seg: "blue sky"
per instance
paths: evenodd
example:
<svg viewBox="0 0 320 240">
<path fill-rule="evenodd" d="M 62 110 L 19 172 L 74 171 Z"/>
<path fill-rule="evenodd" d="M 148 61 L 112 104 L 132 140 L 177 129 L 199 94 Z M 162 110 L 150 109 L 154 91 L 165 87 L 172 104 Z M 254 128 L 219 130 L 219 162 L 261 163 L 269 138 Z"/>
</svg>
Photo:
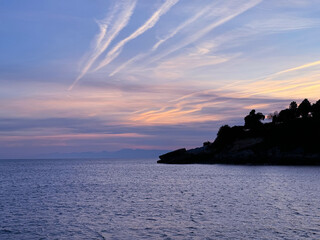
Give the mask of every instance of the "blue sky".
<svg viewBox="0 0 320 240">
<path fill-rule="evenodd" d="M 253 108 L 266 114 L 284 108 L 293 100 L 298 102 L 305 98 L 314 101 L 319 99 L 320 85 L 320 45 L 320 4 L 316 1 L 286 0 L 196 0 L 116 0 L 111 1 L 94 0 L 42 1 L 2 0 L 0 4 L 0 102 L 0 158 L 32 156 L 38 154 L 54 152 L 109 151 L 125 148 L 152 149 L 173 149 L 181 147 L 196 147 L 208 140 L 213 141 L 217 131 L 222 124 L 242 124 L 244 116 Z"/>
</svg>

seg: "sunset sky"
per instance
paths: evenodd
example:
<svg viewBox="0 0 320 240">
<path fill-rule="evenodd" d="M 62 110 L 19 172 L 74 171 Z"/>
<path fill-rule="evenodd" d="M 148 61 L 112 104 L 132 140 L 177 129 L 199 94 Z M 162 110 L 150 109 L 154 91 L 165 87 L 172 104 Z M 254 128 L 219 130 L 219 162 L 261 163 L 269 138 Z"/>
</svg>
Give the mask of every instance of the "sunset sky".
<svg viewBox="0 0 320 240">
<path fill-rule="evenodd" d="M 0 158 L 20 158 L 52 153 L 115 151 L 126 148 L 137 149 L 158 149 L 171 150 L 182 147 L 190 148 L 200 146 L 205 141 L 213 141 L 220 126 L 224 124 L 243 124 L 243 117 L 253 108 L 265 114 L 287 107 L 291 100 L 300 103 L 305 97 L 314 102 L 320 98 L 320 5 L 319 0 L 138 0 L 1 0 L 0 8 Z"/>
</svg>

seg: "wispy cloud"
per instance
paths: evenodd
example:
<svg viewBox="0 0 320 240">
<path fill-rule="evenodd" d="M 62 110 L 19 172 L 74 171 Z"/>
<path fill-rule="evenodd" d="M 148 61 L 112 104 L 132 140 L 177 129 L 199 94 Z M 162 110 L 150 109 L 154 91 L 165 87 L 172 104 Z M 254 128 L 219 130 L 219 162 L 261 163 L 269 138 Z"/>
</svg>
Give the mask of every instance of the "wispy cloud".
<svg viewBox="0 0 320 240">
<path fill-rule="evenodd" d="M 20 136 L 2 136 L 0 137 L 0 141 L 7 141 L 28 140 L 43 140 L 54 139 L 61 140 L 80 139 L 87 139 L 106 138 L 115 137 L 126 138 L 130 137 L 131 138 L 148 137 L 148 135 L 141 134 L 135 133 L 121 133 L 115 134 L 99 133 L 101 134 L 95 133 L 84 133 L 80 134 L 60 134 L 48 135 L 24 136 L 18 135 Z"/>
<path fill-rule="evenodd" d="M 126 62 L 114 70 L 109 76 L 113 76 L 114 75 L 129 65 L 144 58 L 148 56 L 159 48 L 159 46 L 166 42 L 167 41 L 172 38 L 182 30 L 196 21 L 203 16 L 207 14 L 212 11 L 212 7 L 216 5 L 215 4 L 211 4 L 213 5 L 207 6 L 202 10 L 197 13 L 193 16 L 182 23 L 177 27 L 171 31 L 171 33 L 156 42 L 148 53 L 140 54 L 130 59 Z"/>
<path fill-rule="evenodd" d="M 272 75 L 274 76 L 282 74 L 291 72 L 304 69 L 320 65 L 320 61 L 314 61 L 316 62 L 307 63 L 300 66 L 299 66 L 292 68 L 291 68 L 278 72 Z"/>
<path fill-rule="evenodd" d="M 152 48 L 154 50 L 158 48 L 162 44 L 166 41 L 175 36 L 180 31 L 193 23 L 198 19 L 203 16 L 214 17 L 221 15 L 221 17 L 204 28 L 193 31 L 193 33 L 189 35 L 189 37 L 184 40 L 181 45 L 177 47 L 174 51 L 178 50 L 194 42 L 203 37 L 215 28 L 229 21 L 244 12 L 255 6 L 263 0 L 254 0 L 239 7 L 237 4 L 237 6 L 226 4 L 217 8 L 216 4 L 212 4 L 207 6 L 201 11 L 186 21 L 179 25 L 179 26 L 163 39 L 159 40 Z M 236 12 L 232 10 L 237 9 Z M 209 19 L 206 20 L 209 21 Z"/>
<path fill-rule="evenodd" d="M 215 3 L 207 6 L 202 10 L 191 17 L 179 25 L 170 33 L 165 37 L 156 42 L 153 46 L 151 50 L 147 53 L 140 54 L 132 58 L 114 70 L 109 76 L 113 76 L 114 75 L 129 65 L 142 59 L 148 59 L 148 63 L 156 62 L 165 57 L 193 43 L 202 38 L 214 29 L 219 26 L 231 20 L 246 11 L 252 8 L 261 2 L 263 0 L 254 0 L 241 5 L 239 8 L 238 4 L 235 8 L 234 4 L 223 4 L 223 6 L 217 7 Z M 213 18 L 220 17 L 204 28 L 194 30 L 188 35 L 179 43 L 162 51 L 160 54 L 156 55 L 152 58 L 147 58 L 158 49 L 160 45 L 161 45 L 176 35 L 181 31 L 194 23 L 198 20 L 203 19 L 200 17 L 206 17 Z M 208 53 L 211 49 L 199 49 L 198 53 L 201 55 Z M 185 57 L 189 59 L 189 55 Z M 170 74 L 175 77 L 175 74 Z M 214 47 L 215 45 L 210 46 Z"/>
<path fill-rule="evenodd" d="M 140 54 L 130 59 L 118 67 L 111 73 L 109 75 L 110 77 L 114 75 L 122 70 L 131 64 L 142 59 L 147 56 L 149 55 L 146 53 L 144 54 Z"/>
<path fill-rule="evenodd" d="M 246 28 L 252 29 L 259 32 L 271 32 L 275 33 L 280 32 L 296 30 L 301 30 L 303 29 L 319 27 L 320 26 L 320 22 L 318 19 L 306 18 L 295 16 L 278 16 L 273 14 L 271 17 L 271 15 L 265 16 L 264 17 L 253 22 L 251 22 L 245 25 Z"/>
<path fill-rule="evenodd" d="M 245 81 L 246 84 L 256 83 L 260 84 L 261 82 L 264 83 L 268 81 L 273 81 L 277 78 L 279 78 L 282 74 L 286 79 L 286 74 L 293 72 L 310 68 L 315 67 L 320 65 L 320 61 L 313 61 L 315 62 L 311 62 L 294 67 L 293 67 L 280 71 L 270 74 L 262 76 L 258 78 Z M 315 73 L 308 73 L 310 78 L 313 78 L 314 74 Z M 299 75 L 297 75 L 293 78 L 295 78 Z M 298 77 L 301 78 L 301 76 Z"/>
<path fill-rule="evenodd" d="M 169 34 L 163 38 L 161 39 L 156 43 L 154 45 L 152 48 L 152 51 L 154 51 L 158 49 L 158 47 L 173 37 L 182 30 L 193 23 L 201 17 L 207 14 L 211 11 L 212 11 L 212 6 L 208 6 L 204 8 L 204 9 L 197 13 L 193 16 L 185 21 L 176 28 Z"/>
<path fill-rule="evenodd" d="M 158 64 L 158 65 L 153 71 L 153 73 L 157 78 L 175 79 L 183 77 L 190 74 L 198 69 L 203 69 L 203 67 L 210 66 L 223 63 L 228 61 L 237 55 L 231 56 L 223 56 L 195 55 L 190 54 L 188 55 L 182 55 L 175 57 L 169 59 Z"/>
<path fill-rule="evenodd" d="M 100 33 L 96 37 L 95 43 L 93 47 L 93 51 L 90 56 L 82 70 L 80 74 L 69 88 L 70 91 L 77 83 L 89 70 L 97 59 L 108 47 L 113 40 L 128 23 L 133 12 L 136 4 L 136 0 L 130 0 L 126 2 L 122 1 L 115 6 L 113 10 L 107 18 L 101 21 L 97 22 L 100 29 Z M 108 35 L 107 33 L 108 27 L 109 29 Z"/>
<path fill-rule="evenodd" d="M 155 25 L 159 20 L 161 16 L 168 12 L 171 8 L 171 7 L 175 5 L 180 0 L 166 0 L 164 4 L 147 20 L 144 24 L 128 37 L 119 42 L 114 48 L 109 51 L 105 59 L 101 61 L 97 68 L 94 70 L 97 70 L 107 65 L 117 57 L 121 52 L 123 47 L 130 41 L 136 38 L 141 35 L 148 30 L 155 26 Z"/>
<path fill-rule="evenodd" d="M 262 1 L 263 0 L 254 0 L 246 3 L 239 7 L 234 8 L 236 7 L 226 9 L 226 13 L 217 20 L 213 22 L 207 26 L 195 32 L 186 38 L 178 44 L 158 55 L 149 61 L 150 62 L 154 62 L 159 60 L 164 57 L 185 47 L 195 42 L 200 39 L 206 35 L 214 29 L 227 22 L 233 19 L 239 15 L 254 7 Z"/>
<path fill-rule="evenodd" d="M 290 101 L 286 99 L 254 97 L 249 98 L 242 94 L 232 91 L 218 91 L 214 89 L 206 90 L 194 92 L 194 93 L 185 95 L 173 101 L 169 101 L 157 107 L 150 108 L 139 112 L 135 112 L 132 117 L 131 120 L 144 125 L 150 125 L 167 124 L 171 125 L 175 124 L 192 123 L 198 123 L 212 121 L 224 121 L 224 123 L 231 121 L 237 116 L 243 116 L 248 113 L 249 109 L 255 108 L 266 113 L 270 112 L 286 105 Z"/>
<path fill-rule="evenodd" d="M 319 80 L 320 74 L 320 70 L 302 72 L 298 73 L 286 75 L 288 73 L 308 68 L 314 66 L 320 65 L 320 63 L 314 62 L 313 63 L 305 64 L 298 67 L 287 69 L 276 73 L 268 77 L 266 77 L 260 80 L 248 81 L 244 81 L 238 84 L 234 84 L 232 88 L 235 91 L 239 94 L 245 95 L 249 98 L 260 96 L 271 98 L 304 99 L 302 98 L 307 98 L 315 100 L 319 99 L 320 85 Z"/>
</svg>

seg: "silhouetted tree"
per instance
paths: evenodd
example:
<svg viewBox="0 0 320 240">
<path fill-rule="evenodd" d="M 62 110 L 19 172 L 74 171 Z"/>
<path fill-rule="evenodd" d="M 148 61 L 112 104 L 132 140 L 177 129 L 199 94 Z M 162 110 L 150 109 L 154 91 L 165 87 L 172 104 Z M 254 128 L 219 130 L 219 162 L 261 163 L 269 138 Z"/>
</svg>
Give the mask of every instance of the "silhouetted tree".
<svg viewBox="0 0 320 240">
<path fill-rule="evenodd" d="M 291 110 L 297 110 L 297 106 L 298 107 L 296 102 L 294 101 L 290 103 L 289 108 Z"/>
<path fill-rule="evenodd" d="M 278 119 L 279 113 L 276 111 L 273 113 L 268 114 L 267 119 L 268 119 L 272 120 L 273 124 L 275 122 L 277 122 L 277 117 Z"/>
<path fill-rule="evenodd" d="M 311 109 L 312 117 L 317 118 L 315 119 L 320 119 L 320 100 L 317 101 L 317 102 L 312 105 Z"/>
<path fill-rule="evenodd" d="M 231 127 L 228 125 L 224 125 L 222 126 L 221 126 L 217 134 L 218 137 L 220 137 L 224 136 L 229 135 L 230 131 L 231 131 Z"/>
<path fill-rule="evenodd" d="M 274 122 L 289 122 L 287 121 L 294 120 L 298 115 L 298 107 L 296 102 L 294 101 L 292 102 L 291 102 L 288 109 L 281 110 L 279 114 L 275 120 L 274 118 Z"/>
<path fill-rule="evenodd" d="M 264 120 L 265 118 L 265 116 L 261 113 L 260 112 L 256 113 L 255 114 L 255 110 L 251 110 L 249 114 L 244 118 L 245 122 L 245 128 L 248 129 L 252 129 L 260 127 L 262 125 L 261 120 Z"/>
<path fill-rule="evenodd" d="M 309 101 L 307 100 L 309 99 L 304 99 L 301 103 L 298 108 L 298 112 L 299 116 L 302 116 L 304 118 L 308 117 L 308 115 L 311 110 L 311 105 Z"/>
<path fill-rule="evenodd" d="M 292 114 L 292 110 L 291 112 L 290 109 L 284 109 L 286 110 L 281 110 L 278 117 L 277 121 L 280 122 L 288 122 L 290 120 L 294 119 L 295 115 Z"/>
<path fill-rule="evenodd" d="M 231 127 L 227 125 L 222 125 L 224 126 L 221 126 L 217 134 L 217 137 L 215 141 L 214 140 L 214 145 L 217 146 L 222 146 L 232 139 L 232 133 Z"/>
</svg>

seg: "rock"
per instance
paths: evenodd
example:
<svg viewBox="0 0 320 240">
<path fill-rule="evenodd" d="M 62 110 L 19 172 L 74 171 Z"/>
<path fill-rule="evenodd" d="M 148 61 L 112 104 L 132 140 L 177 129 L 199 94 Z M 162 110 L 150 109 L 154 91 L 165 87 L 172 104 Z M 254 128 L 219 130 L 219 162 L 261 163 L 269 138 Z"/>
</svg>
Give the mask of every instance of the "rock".
<svg viewBox="0 0 320 240">
<path fill-rule="evenodd" d="M 293 114 L 284 118 L 279 118 L 275 116 L 272 122 L 262 124 L 261 122 L 248 126 L 236 126 L 230 127 L 227 125 L 222 126 L 218 132 L 217 137 L 213 143 L 207 142 L 201 147 L 187 150 L 183 148 L 160 156 L 158 163 L 183 164 L 193 163 L 226 164 L 242 164 L 265 165 L 320 165 L 320 111 L 318 115 L 309 115 L 302 118 L 298 115 Z M 250 116 L 256 116 L 255 112 L 251 110 Z M 293 113 L 291 109 L 285 112 Z M 320 104 L 320 100 L 316 103 Z"/>
<path fill-rule="evenodd" d="M 252 147 L 253 146 L 262 142 L 264 140 L 261 138 L 250 138 L 246 139 L 236 140 L 233 144 L 232 148 L 230 150 L 231 152 L 235 152 Z"/>
<path fill-rule="evenodd" d="M 160 160 L 156 162 L 159 163 L 164 163 L 171 164 L 169 163 L 176 164 L 182 164 L 191 163 L 191 155 L 187 152 L 185 148 L 182 148 L 159 156 Z"/>
</svg>

